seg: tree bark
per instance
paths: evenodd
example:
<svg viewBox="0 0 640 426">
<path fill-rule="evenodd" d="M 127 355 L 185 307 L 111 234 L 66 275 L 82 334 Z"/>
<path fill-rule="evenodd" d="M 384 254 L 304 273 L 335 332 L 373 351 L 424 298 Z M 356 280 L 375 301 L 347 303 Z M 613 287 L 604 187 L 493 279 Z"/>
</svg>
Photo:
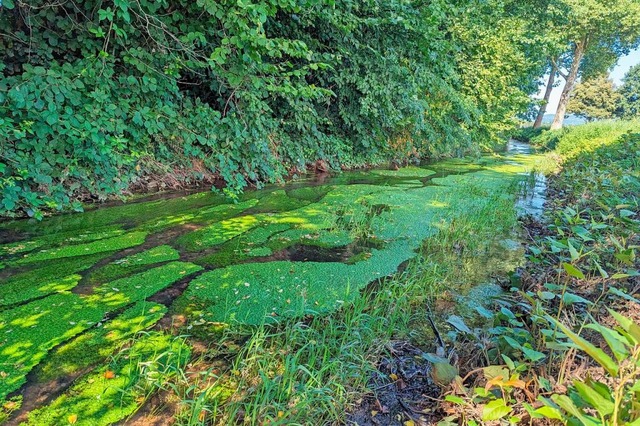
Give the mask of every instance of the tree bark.
<svg viewBox="0 0 640 426">
<path fill-rule="evenodd" d="M 534 129 L 541 127 L 544 116 L 546 112 L 547 107 L 553 87 L 557 70 L 557 66 L 555 61 L 551 61 L 551 68 L 544 96 L 537 116 L 533 126 Z"/>
<path fill-rule="evenodd" d="M 562 128 L 567 108 L 571 95 L 571 93 L 575 85 L 580 67 L 580 65 L 585 53 L 587 43 L 587 39 L 586 37 L 575 45 L 573 59 L 569 73 L 567 76 L 565 85 L 561 95 L 556 113 L 553 122 L 551 126 L 551 130 L 557 130 Z"/>
</svg>

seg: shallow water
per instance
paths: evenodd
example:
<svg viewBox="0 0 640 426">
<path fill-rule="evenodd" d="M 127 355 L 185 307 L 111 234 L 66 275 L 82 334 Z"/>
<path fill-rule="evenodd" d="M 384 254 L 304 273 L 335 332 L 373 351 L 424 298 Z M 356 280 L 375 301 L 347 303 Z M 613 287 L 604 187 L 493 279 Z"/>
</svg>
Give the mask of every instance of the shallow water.
<svg viewBox="0 0 640 426">
<path fill-rule="evenodd" d="M 76 336 L 93 335 L 100 343 L 106 341 L 100 330 L 132 306 L 157 321 L 159 311 L 182 315 L 192 323 L 254 325 L 283 318 L 328 312 L 340 308 L 371 282 L 396 272 L 399 266 L 416 255 L 422 241 L 462 214 L 469 214 L 509 194 L 507 188 L 526 177 L 533 163 L 527 146 L 512 141 L 509 155 L 446 161 L 425 166 L 386 170 L 361 171 L 312 177 L 288 184 L 245 193 L 236 203 L 211 192 L 175 195 L 94 209 L 81 214 L 60 215 L 38 222 L 26 220 L 0 223 L 0 370 L 4 374 L 0 387 L 0 401 L 22 386 L 30 372 L 72 371 L 79 367 L 56 355 L 70 344 L 79 351 L 86 350 Z M 537 182 L 533 191 L 519 202 L 526 213 L 537 214 L 544 199 L 544 181 Z M 130 318 L 122 322 L 131 325 Z"/>
</svg>

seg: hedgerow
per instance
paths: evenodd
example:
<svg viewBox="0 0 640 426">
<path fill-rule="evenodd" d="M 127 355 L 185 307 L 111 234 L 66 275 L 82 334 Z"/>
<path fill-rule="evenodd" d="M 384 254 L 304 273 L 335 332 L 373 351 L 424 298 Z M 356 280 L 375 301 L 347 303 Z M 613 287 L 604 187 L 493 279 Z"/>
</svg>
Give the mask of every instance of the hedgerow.
<svg viewBox="0 0 640 426">
<path fill-rule="evenodd" d="M 251 183 L 275 182 L 319 159 L 336 168 L 449 154 L 461 154 L 491 140 L 525 105 L 540 66 L 529 33 L 537 31 L 510 2 L 487 6 L 475 0 L 454 3 L 405 1 L 264 0 L 235 2 L 122 0 L 100 1 L 5 0 L 0 8 L 0 140 L 0 215 L 28 215 L 40 218 L 45 210 L 83 207 L 79 202 L 87 197 L 102 199 L 119 194 L 156 176 L 186 183 L 216 176 L 224 180 L 230 193 L 237 193 Z"/>
</svg>

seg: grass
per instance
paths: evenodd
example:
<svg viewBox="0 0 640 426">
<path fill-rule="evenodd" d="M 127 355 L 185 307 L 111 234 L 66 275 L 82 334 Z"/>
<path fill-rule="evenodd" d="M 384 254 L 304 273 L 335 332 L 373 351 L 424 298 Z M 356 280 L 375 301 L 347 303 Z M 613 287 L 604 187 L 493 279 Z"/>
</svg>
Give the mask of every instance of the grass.
<svg viewBox="0 0 640 426">
<path fill-rule="evenodd" d="M 591 152 L 601 146 L 611 144 L 620 138 L 624 134 L 640 130 L 640 121 L 618 121 L 598 121 L 577 126 L 568 126 L 560 130 L 552 131 L 543 131 L 537 136 L 531 138 L 530 142 L 535 145 L 547 149 L 554 149 L 558 154 L 564 158 L 570 158 L 581 153 Z"/>
</svg>

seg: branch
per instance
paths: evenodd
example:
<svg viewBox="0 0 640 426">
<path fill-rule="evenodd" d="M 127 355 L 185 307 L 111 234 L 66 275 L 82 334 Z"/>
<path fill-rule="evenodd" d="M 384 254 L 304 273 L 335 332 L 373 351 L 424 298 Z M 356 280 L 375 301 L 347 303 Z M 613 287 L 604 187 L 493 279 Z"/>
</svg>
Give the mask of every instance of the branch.
<svg viewBox="0 0 640 426">
<path fill-rule="evenodd" d="M 556 59 L 552 58 L 550 59 L 552 64 L 555 68 L 557 73 L 561 76 L 566 80 L 568 77 L 568 73 L 562 71 L 558 65 L 556 61 Z"/>
</svg>

